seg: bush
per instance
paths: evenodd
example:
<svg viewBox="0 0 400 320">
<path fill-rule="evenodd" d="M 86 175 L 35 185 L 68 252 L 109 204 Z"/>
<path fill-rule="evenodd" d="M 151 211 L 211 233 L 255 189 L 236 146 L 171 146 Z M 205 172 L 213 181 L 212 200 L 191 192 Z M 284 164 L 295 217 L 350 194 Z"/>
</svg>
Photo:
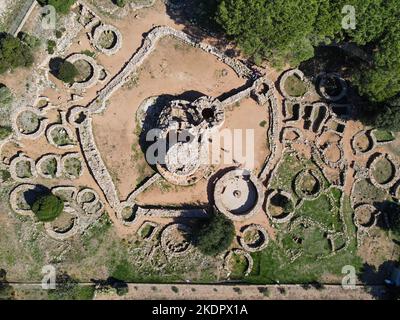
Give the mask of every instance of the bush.
<svg viewBox="0 0 400 320">
<path fill-rule="evenodd" d="M 13 96 L 9 88 L 4 85 L 5 84 L 0 84 L 0 107 L 9 105 L 12 101 L 13 100 Z"/>
<path fill-rule="evenodd" d="M 400 106 L 394 106 L 392 107 L 387 107 L 382 109 L 382 110 L 377 116 L 374 122 L 374 124 L 377 128 L 385 130 L 395 131 L 396 132 L 400 132 Z"/>
<path fill-rule="evenodd" d="M 56 42 L 52 40 L 48 40 L 47 43 L 47 52 L 50 54 L 54 54 L 54 51 L 56 50 L 54 50 L 56 46 Z"/>
<path fill-rule="evenodd" d="M 231 220 L 230 220 L 220 213 L 214 212 L 209 220 L 204 224 L 200 227 L 197 233 L 197 246 L 203 254 L 212 256 L 220 253 L 228 249 L 232 242 L 234 238 L 235 234 L 234 226 Z"/>
<path fill-rule="evenodd" d="M 8 137 L 12 132 L 12 131 L 11 127 L 5 126 L 0 126 L 0 140 L 2 140 Z"/>
<path fill-rule="evenodd" d="M 38 197 L 32 206 L 32 210 L 35 214 L 39 221 L 46 222 L 52 221 L 56 219 L 60 215 L 64 208 L 64 204 L 62 200 L 56 196 L 50 193 L 51 194 L 46 194 Z"/>
<path fill-rule="evenodd" d="M 23 42 L 19 39 L 12 36 L 8 34 L 2 34 L 0 40 L 0 74 L 4 73 L 9 70 L 12 70 L 19 67 L 28 67 L 32 65 L 34 60 L 30 47 Z"/>
<path fill-rule="evenodd" d="M 59 79 L 66 83 L 72 84 L 79 73 L 76 67 L 71 63 L 67 61 L 64 61 L 61 65 L 58 71 L 57 75 L 58 79 Z"/>
<path fill-rule="evenodd" d="M 58 13 L 63 14 L 67 14 L 70 10 L 71 6 L 77 1 L 73 0 L 38 0 L 38 1 L 42 6 L 49 5 L 53 6 Z"/>
<path fill-rule="evenodd" d="M 54 300 L 92 300 L 94 296 L 95 289 L 93 285 L 86 286 L 79 285 L 78 281 L 74 279 L 66 273 L 61 273 L 63 274 L 57 275 L 56 282 L 56 289 L 50 290 L 48 294 L 49 299 Z"/>
<path fill-rule="evenodd" d="M 114 4 L 120 7 L 124 7 L 126 4 L 126 0 L 114 0 Z"/>
<path fill-rule="evenodd" d="M 28 46 L 33 49 L 39 47 L 41 42 L 40 41 L 37 37 L 30 35 L 24 32 L 21 32 L 18 34 L 18 38 Z"/>
</svg>

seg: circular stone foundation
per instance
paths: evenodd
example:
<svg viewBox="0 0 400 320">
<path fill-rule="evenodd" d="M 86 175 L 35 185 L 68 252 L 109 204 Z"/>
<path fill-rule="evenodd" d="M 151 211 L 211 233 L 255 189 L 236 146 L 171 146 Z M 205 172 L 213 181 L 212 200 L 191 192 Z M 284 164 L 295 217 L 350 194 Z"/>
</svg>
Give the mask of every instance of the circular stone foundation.
<svg viewBox="0 0 400 320">
<path fill-rule="evenodd" d="M 374 159 L 370 166 L 370 178 L 372 183 L 380 187 L 389 188 L 393 186 L 396 180 L 398 174 L 398 170 L 391 156 L 387 155 L 381 154 Z"/>
<path fill-rule="evenodd" d="M 234 277 L 238 276 L 239 278 L 242 274 L 235 274 L 238 272 L 243 273 L 244 276 L 248 276 L 252 270 L 254 262 L 250 254 L 244 250 L 238 249 L 233 249 L 227 253 L 224 259 L 224 267 L 227 272 L 228 270 L 228 277 L 232 276 Z M 243 261 L 245 265 L 243 267 L 239 266 L 239 268 L 244 270 L 233 270 L 238 269 L 236 264 L 243 264 Z"/>
<path fill-rule="evenodd" d="M 357 227 L 361 229 L 368 229 L 375 225 L 376 225 L 377 221 L 376 216 L 378 214 L 378 210 L 373 206 L 368 204 L 364 204 L 357 207 L 354 212 L 354 221 Z"/>
<path fill-rule="evenodd" d="M 317 81 L 317 85 L 318 91 L 322 97 L 329 101 L 336 102 L 346 97 L 348 89 L 348 86 L 346 82 L 339 74 L 333 73 L 323 73 L 318 76 L 319 81 Z"/>
<path fill-rule="evenodd" d="M 371 136 L 371 132 L 369 131 L 363 131 L 365 130 L 358 132 L 353 138 L 351 142 L 353 150 L 357 156 L 359 154 L 364 154 L 370 152 L 374 147 L 374 141 L 372 137 Z"/>
<path fill-rule="evenodd" d="M 93 44 L 97 50 L 107 55 L 112 55 L 119 51 L 122 46 L 122 36 L 119 30 L 115 27 L 111 25 L 100 25 L 94 30 L 93 39 Z"/>
<path fill-rule="evenodd" d="M 265 229 L 260 225 L 253 224 L 244 227 L 241 231 L 241 235 L 239 239 L 240 244 L 244 250 L 251 252 L 255 252 L 263 250 L 267 246 L 269 241 L 269 237 Z"/>
<path fill-rule="evenodd" d="M 164 229 L 161 234 L 161 245 L 165 254 L 168 256 L 179 256 L 185 254 L 190 250 L 192 246 L 188 239 L 191 235 L 192 231 L 190 227 L 186 225 L 182 224 L 171 224 Z"/>
<path fill-rule="evenodd" d="M 221 177 L 216 183 L 214 191 L 214 199 L 217 209 L 231 219 L 237 221 L 242 221 L 249 218 L 261 209 L 264 198 L 261 184 L 256 177 L 246 170 L 233 169 Z"/>
<path fill-rule="evenodd" d="M 302 170 L 296 177 L 294 183 L 294 188 L 297 195 L 301 198 L 314 199 L 318 197 L 323 187 L 323 179 L 320 173 L 315 170 Z"/>
<path fill-rule="evenodd" d="M 273 222 L 278 223 L 285 223 L 290 221 L 293 216 L 295 212 L 295 203 L 293 197 L 290 193 L 283 191 L 275 190 L 268 195 L 266 203 L 266 212 L 268 216 Z"/>
</svg>

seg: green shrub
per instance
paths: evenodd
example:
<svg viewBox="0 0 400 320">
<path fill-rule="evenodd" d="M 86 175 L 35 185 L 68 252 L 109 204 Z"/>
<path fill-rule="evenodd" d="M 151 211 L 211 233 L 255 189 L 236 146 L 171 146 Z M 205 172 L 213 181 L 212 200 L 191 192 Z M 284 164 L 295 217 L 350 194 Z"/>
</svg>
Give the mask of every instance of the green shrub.
<svg viewBox="0 0 400 320">
<path fill-rule="evenodd" d="M 235 234 L 234 226 L 231 220 L 227 219 L 223 214 L 214 212 L 207 222 L 200 227 L 197 233 L 197 246 L 202 253 L 206 255 L 216 255 L 228 249 L 233 241 Z"/>
<path fill-rule="evenodd" d="M 115 0 L 114 3 L 115 4 L 120 7 L 124 7 L 126 4 L 126 0 Z"/>
<path fill-rule="evenodd" d="M 63 14 L 67 14 L 70 10 L 71 6 L 77 1 L 74 0 L 38 0 L 38 1 L 42 6 L 49 5 L 53 6 L 55 9 L 57 13 Z"/>
<path fill-rule="evenodd" d="M 79 73 L 76 67 L 71 63 L 67 61 L 64 61 L 60 67 L 57 74 L 58 79 L 59 79 L 66 83 L 72 84 Z"/>
<path fill-rule="evenodd" d="M 54 54 L 55 50 L 54 50 L 56 46 L 56 42 L 52 40 L 48 40 L 47 43 L 47 52 L 50 54 Z"/>
<path fill-rule="evenodd" d="M 95 289 L 93 285 L 79 285 L 78 281 L 73 278 L 65 273 L 61 273 L 63 274 L 58 275 L 56 279 L 56 289 L 49 290 L 48 296 L 50 300 L 92 300 L 94 296 Z"/>
<path fill-rule="evenodd" d="M 30 35 L 24 32 L 20 32 L 18 35 L 18 38 L 31 48 L 33 49 L 39 47 L 41 42 L 40 39 L 32 35 Z"/>
<path fill-rule="evenodd" d="M 2 140 L 8 137 L 12 132 L 12 131 L 11 127 L 5 126 L 0 126 L 0 140 Z"/>
<path fill-rule="evenodd" d="M 13 98 L 12 91 L 11 93 L 10 89 L 3 84 L 0 84 L 0 107 L 9 105 L 12 102 Z"/>
<path fill-rule="evenodd" d="M 0 39 L 0 74 L 4 73 L 9 70 L 12 70 L 19 67 L 28 67 L 32 65 L 34 60 L 30 47 L 23 42 L 19 39 L 12 36 L 8 34 L 3 34 Z"/>
<path fill-rule="evenodd" d="M 32 206 L 32 210 L 35 214 L 39 221 L 47 222 L 55 220 L 62 212 L 64 208 L 64 204 L 62 200 L 58 197 L 50 193 L 49 194 L 45 194 L 39 197 L 36 200 Z"/>
</svg>

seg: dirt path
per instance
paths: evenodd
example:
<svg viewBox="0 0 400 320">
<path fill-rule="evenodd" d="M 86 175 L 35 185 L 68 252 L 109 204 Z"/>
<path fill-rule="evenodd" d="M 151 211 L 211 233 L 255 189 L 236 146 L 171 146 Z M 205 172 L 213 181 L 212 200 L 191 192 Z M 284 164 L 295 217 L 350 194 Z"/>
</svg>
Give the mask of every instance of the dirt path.
<svg viewBox="0 0 400 320">
<path fill-rule="evenodd" d="M 295 299 L 304 300 L 328 300 L 332 299 L 339 300 L 371 300 L 372 296 L 366 292 L 364 286 L 358 286 L 352 290 L 346 290 L 339 286 L 327 285 L 322 289 L 318 290 L 314 288 L 305 289 L 298 285 L 270 285 L 266 286 L 248 285 L 192 285 L 188 284 L 178 285 L 164 284 L 166 285 L 140 284 L 129 284 L 129 290 L 128 294 L 124 296 L 97 294 L 95 300 L 114 300 L 118 299 L 133 300 L 140 300 L 144 299 L 149 300 L 165 299 L 172 300 L 186 299 L 193 300 L 232 300 L 236 299 L 245 300 L 291 300 Z"/>
</svg>

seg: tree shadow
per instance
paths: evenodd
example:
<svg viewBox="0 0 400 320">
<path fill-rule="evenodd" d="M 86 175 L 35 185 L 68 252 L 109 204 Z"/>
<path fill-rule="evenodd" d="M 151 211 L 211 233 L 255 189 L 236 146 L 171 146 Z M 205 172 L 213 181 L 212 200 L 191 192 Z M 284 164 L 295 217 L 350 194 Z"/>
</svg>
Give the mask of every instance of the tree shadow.
<svg viewBox="0 0 400 320">
<path fill-rule="evenodd" d="M 39 196 L 52 193 L 50 192 L 52 191 L 48 188 L 42 185 L 36 185 L 33 189 L 25 191 L 23 194 L 24 199 L 29 206 L 32 207 L 32 206 L 38 198 Z"/>
<path fill-rule="evenodd" d="M 359 280 L 366 286 L 368 286 L 367 291 L 369 293 L 376 299 L 381 300 L 388 300 L 395 299 L 399 294 L 399 288 L 394 287 L 386 285 L 385 280 L 389 279 L 394 268 L 399 267 L 399 262 L 391 260 L 383 263 L 377 268 L 365 262 L 359 275 Z"/>
<path fill-rule="evenodd" d="M 55 57 L 55 58 L 50 59 L 49 64 L 50 73 L 54 76 L 57 77 L 59 71 L 62 64 L 63 64 L 64 61 L 65 60 L 59 57 Z"/>
</svg>

